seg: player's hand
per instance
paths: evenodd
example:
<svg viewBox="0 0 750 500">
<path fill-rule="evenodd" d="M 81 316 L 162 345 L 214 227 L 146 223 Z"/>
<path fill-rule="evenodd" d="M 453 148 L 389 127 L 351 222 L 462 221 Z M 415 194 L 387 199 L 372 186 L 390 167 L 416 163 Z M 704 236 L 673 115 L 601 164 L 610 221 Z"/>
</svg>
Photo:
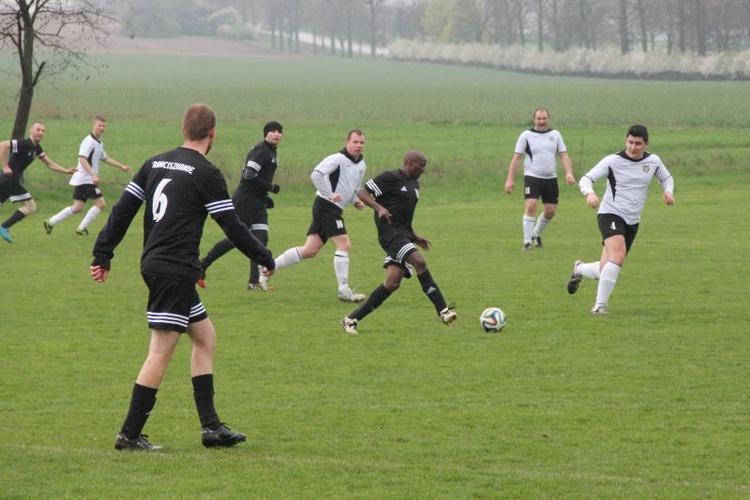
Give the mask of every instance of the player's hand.
<svg viewBox="0 0 750 500">
<path fill-rule="evenodd" d="M 341 200 L 342 198 L 340 194 L 338 193 L 333 193 L 331 197 L 331 201 L 336 202 L 342 201 Z"/>
<path fill-rule="evenodd" d="M 423 237 L 415 235 L 414 238 L 414 242 L 419 246 L 428 252 L 431 248 L 431 241 Z"/>
<path fill-rule="evenodd" d="M 127 173 L 130 173 L 132 171 L 131 167 L 123 165 L 122 168 L 123 171 Z"/>
<path fill-rule="evenodd" d="M 99 177 L 96 175 L 94 175 L 93 178 L 93 185 L 98 186 L 100 181 Z"/>
<path fill-rule="evenodd" d="M 108 276 L 109 270 L 99 265 L 91 265 L 90 270 L 91 276 L 93 280 L 99 283 L 104 283 Z"/>
<path fill-rule="evenodd" d="M 77 169 L 77 167 L 73 167 L 66 169 L 65 173 L 69 175 L 71 175 L 75 173 Z"/>
<path fill-rule="evenodd" d="M 576 183 L 575 177 L 571 174 L 566 174 L 566 181 L 568 185 L 572 185 Z"/>
<path fill-rule="evenodd" d="M 360 210 L 364 209 L 365 205 L 361 200 L 357 199 L 353 204 L 356 209 Z"/>
<path fill-rule="evenodd" d="M 675 201 L 673 194 L 674 193 L 669 192 L 665 192 L 663 195 L 663 199 L 668 206 L 670 206 L 674 205 Z"/>
<path fill-rule="evenodd" d="M 12 170 L 9 166 L 5 165 L 3 167 L 3 174 L 8 175 L 12 175 Z"/>
<path fill-rule="evenodd" d="M 598 208 L 599 204 L 599 199 L 597 195 L 593 192 L 591 192 L 586 195 L 586 200 L 587 206 L 591 207 L 592 208 Z"/>
<path fill-rule="evenodd" d="M 507 194 L 511 194 L 514 187 L 514 182 L 512 181 L 507 181 L 504 187 Z"/>
<path fill-rule="evenodd" d="M 386 207 L 380 206 L 377 211 L 379 219 L 387 221 L 389 223 L 391 223 L 391 213 L 385 208 Z"/>
</svg>

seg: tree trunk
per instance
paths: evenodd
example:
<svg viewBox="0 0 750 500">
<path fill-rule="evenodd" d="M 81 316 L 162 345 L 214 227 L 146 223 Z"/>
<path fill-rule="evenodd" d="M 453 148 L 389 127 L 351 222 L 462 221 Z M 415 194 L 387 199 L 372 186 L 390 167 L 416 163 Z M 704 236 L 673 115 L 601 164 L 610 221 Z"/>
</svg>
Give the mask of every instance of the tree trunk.
<svg viewBox="0 0 750 500">
<path fill-rule="evenodd" d="M 621 54 L 626 54 L 630 52 L 629 34 L 628 27 L 628 0 L 619 0 L 619 19 L 618 17 L 620 45 Z"/>
<path fill-rule="evenodd" d="M 686 41 L 687 23 L 688 25 L 687 15 L 685 7 L 685 2 L 688 0 L 678 0 L 678 41 L 678 48 L 681 54 L 685 54 L 687 45 Z"/>
<path fill-rule="evenodd" d="M 544 39 L 543 12 L 543 0 L 537 0 L 537 30 L 538 46 L 538 50 L 540 53 L 543 52 L 544 43 Z"/>
<path fill-rule="evenodd" d="M 707 39 L 706 16 L 705 6 L 703 0 L 694 0 L 695 28 L 696 33 L 697 51 L 699 56 L 707 56 Z"/>
</svg>

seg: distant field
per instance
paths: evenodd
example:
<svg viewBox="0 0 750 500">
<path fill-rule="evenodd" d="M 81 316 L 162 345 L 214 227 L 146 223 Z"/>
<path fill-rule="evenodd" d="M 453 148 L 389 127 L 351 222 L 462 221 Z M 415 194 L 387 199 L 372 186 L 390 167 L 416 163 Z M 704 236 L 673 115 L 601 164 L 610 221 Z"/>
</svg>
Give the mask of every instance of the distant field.
<svg viewBox="0 0 750 500">
<path fill-rule="evenodd" d="M 146 352 L 145 289 L 138 273 L 141 222 L 137 222 L 116 253 L 109 283 L 95 285 L 87 275 L 93 238 L 76 237 L 72 219 L 45 236 L 41 221 L 70 202 L 68 180 L 36 163 L 28 170 L 27 185 L 39 203 L 39 213 L 13 227 L 14 245 L 0 241 L 3 290 L 0 317 L 0 416 L 0 498 L 110 498 L 114 496 L 184 498 L 742 498 L 750 496 L 748 330 L 747 223 L 742 208 L 747 201 L 749 143 L 744 103 L 750 93 L 750 83 L 669 83 L 552 78 L 467 68 L 331 58 L 241 58 L 114 55 L 97 60 L 108 65 L 92 80 L 65 78 L 38 90 L 33 118 L 47 123 L 45 148 L 58 163 L 71 165 L 95 112 L 110 118 L 104 141 L 111 156 L 137 167 L 149 155 L 180 143 L 179 118 L 187 104 L 201 100 L 215 106 L 221 122 L 213 158 L 234 184 L 247 148 L 260 139 L 262 123 L 273 117 L 285 124 L 276 208 L 271 213 L 271 250 L 276 254 L 304 239 L 313 193 L 307 177 L 317 160 L 341 147 L 349 127 L 366 130 L 369 174 L 396 167 L 406 149 L 422 148 L 430 159 L 414 227 L 435 243 L 426 258 L 448 301 L 456 301 L 459 319 L 449 330 L 440 323 L 413 279 L 361 324 L 358 338 L 344 337 L 337 322 L 353 308 L 336 300 L 329 247 L 313 260 L 279 272 L 272 280 L 279 290 L 264 295 L 244 291 L 247 262 L 235 251 L 213 265 L 201 295 L 218 330 L 217 405 L 224 420 L 249 434 L 248 442 L 233 450 L 207 451 L 201 447 L 188 374 L 189 346 L 181 344 L 146 430 L 152 441 L 168 446 L 163 454 L 118 454 L 111 448 L 126 409 L 133 380 Z M 573 259 L 594 260 L 600 251 L 594 215 L 574 187 L 562 186 L 560 212 L 546 232 L 546 249 L 520 252 L 521 193 L 506 195 L 501 189 L 514 142 L 536 106 L 549 107 L 567 142 L 578 176 L 605 154 L 622 147 L 627 126 L 638 121 L 651 127 L 653 148 L 675 173 L 677 205 L 666 208 L 654 187 L 638 238 L 612 297 L 610 317 L 590 317 L 595 285 L 585 281 L 576 296 L 564 290 Z M 384 277 L 370 211 L 345 213 L 352 241 L 352 285 L 368 294 Z M 480 311 L 491 304 L 504 308 L 510 323 L 501 335 L 483 334 L 477 321 Z M 11 77 L 0 79 L 0 130 L 11 131 L 16 86 Z M 112 205 L 129 176 L 103 165 L 104 191 Z M 210 220 L 205 228 L 204 251 L 222 235 Z M 103 225 L 106 214 L 92 224 L 93 234 Z M 3 52 L 0 69 L 13 64 Z M 4 203 L 0 221 L 13 210 Z"/>
</svg>

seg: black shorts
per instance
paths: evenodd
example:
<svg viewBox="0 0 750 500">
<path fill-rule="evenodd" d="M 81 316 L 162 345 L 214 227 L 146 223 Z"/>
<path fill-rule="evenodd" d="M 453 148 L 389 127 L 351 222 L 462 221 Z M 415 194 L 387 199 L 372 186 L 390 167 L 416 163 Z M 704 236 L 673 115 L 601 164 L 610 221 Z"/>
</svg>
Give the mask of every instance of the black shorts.
<svg viewBox="0 0 750 500">
<path fill-rule="evenodd" d="M 626 248 L 626 253 L 629 252 L 638 232 L 639 224 L 631 225 L 626 224 L 624 220 L 619 216 L 612 214 L 604 213 L 602 214 L 598 214 L 598 224 L 600 232 L 602 236 L 602 242 L 612 236 L 621 235 L 625 238 Z"/>
<path fill-rule="evenodd" d="M 393 231 L 389 230 L 381 231 L 379 238 L 379 242 L 381 246 L 386 253 L 386 257 L 383 263 L 384 268 L 393 265 L 398 266 L 405 270 L 405 277 L 410 278 L 413 274 L 413 267 L 408 262 L 409 255 L 418 250 L 417 246 L 413 243 L 409 233 L 403 230 Z"/>
<path fill-rule="evenodd" d="M 102 197 L 102 193 L 100 189 L 96 186 L 92 184 L 82 184 L 74 187 L 73 199 L 80 201 L 86 201 L 90 199 L 94 200 Z"/>
<path fill-rule="evenodd" d="M 307 233 L 308 235 L 315 234 L 319 235 L 324 243 L 331 237 L 340 235 L 347 234 L 343 217 L 342 216 L 343 210 L 336 205 L 316 196 L 312 209 L 313 220 L 310 225 Z"/>
<path fill-rule="evenodd" d="M 142 277 L 149 290 L 147 310 L 147 319 L 149 328 L 153 329 L 175 331 L 184 334 L 189 324 L 206 319 L 208 315 L 197 293 L 194 282 L 172 279 L 163 276 L 149 275 L 143 274 Z"/>
<path fill-rule="evenodd" d="M 9 199 L 13 203 L 27 200 L 32 198 L 31 194 L 21 184 L 18 179 L 13 175 L 6 175 L 0 172 L 0 205 Z"/>
<path fill-rule="evenodd" d="M 544 179 L 531 176 L 524 176 L 524 187 L 525 199 L 538 199 L 541 197 L 543 203 L 558 204 L 559 196 L 559 188 L 557 178 L 548 179 Z"/>
</svg>

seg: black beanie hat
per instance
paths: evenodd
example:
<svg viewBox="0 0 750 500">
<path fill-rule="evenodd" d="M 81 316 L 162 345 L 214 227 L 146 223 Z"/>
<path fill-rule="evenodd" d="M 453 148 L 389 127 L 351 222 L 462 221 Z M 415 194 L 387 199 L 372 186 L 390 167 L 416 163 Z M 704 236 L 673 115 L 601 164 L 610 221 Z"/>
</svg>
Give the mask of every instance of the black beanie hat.
<svg viewBox="0 0 750 500">
<path fill-rule="evenodd" d="M 275 121 L 270 121 L 265 124 L 265 125 L 263 129 L 263 136 L 265 137 L 269 132 L 274 131 L 278 131 L 283 133 L 283 127 L 279 122 Z"/>
</svg>

